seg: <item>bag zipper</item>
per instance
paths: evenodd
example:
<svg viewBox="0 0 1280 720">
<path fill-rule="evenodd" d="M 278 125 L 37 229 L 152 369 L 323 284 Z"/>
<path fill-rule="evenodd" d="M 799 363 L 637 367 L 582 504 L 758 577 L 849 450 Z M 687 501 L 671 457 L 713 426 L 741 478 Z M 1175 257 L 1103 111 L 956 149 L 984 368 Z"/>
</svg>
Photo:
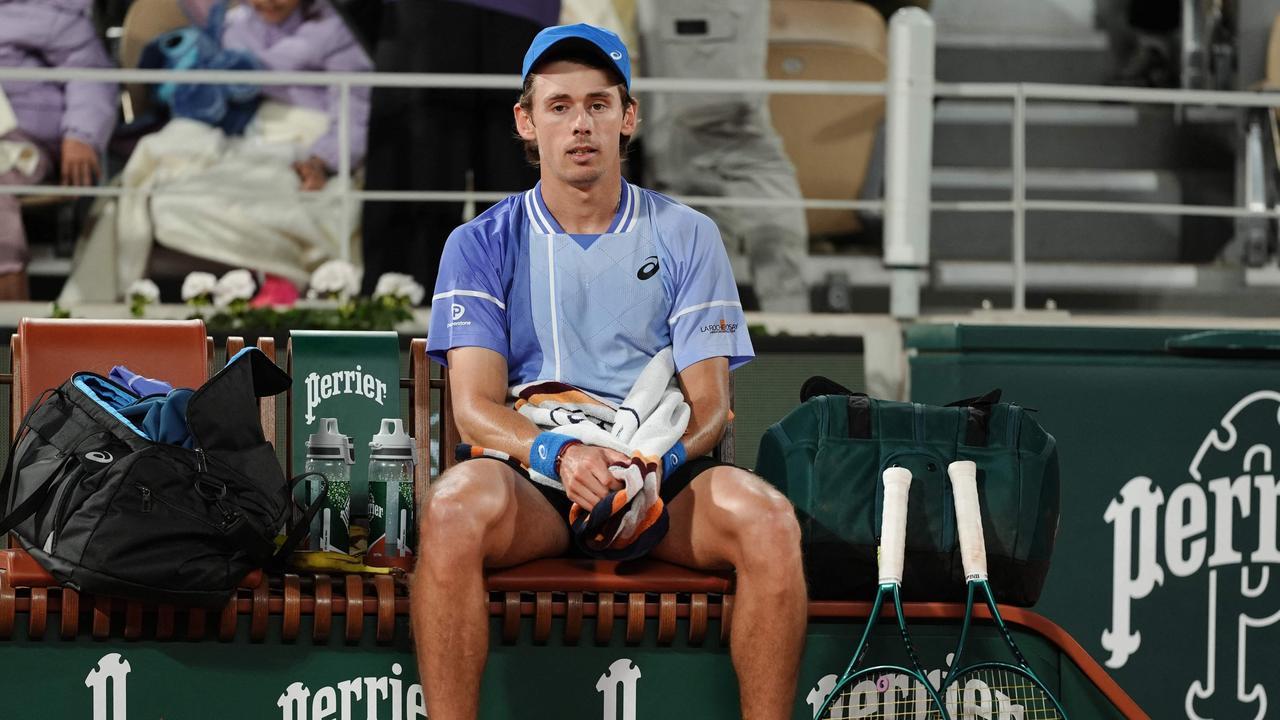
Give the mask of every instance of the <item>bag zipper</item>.
<svg viewBox="0 0 1280 720">
<path fill-rule="evenodd" d="M 1020 422 L 1021 406 L 1011 403 L 1009 408 L 1007 424 L 1006 445 L 1016 453 L 1016 432 Z"/>
<path fill-rule="evenodd" d="M 178 513 L 204 525 L 221 531 L 225 529 L 226 525 L 216 523 L 207 518 L 180 506 L 159 494 L 153 493 L 147 486 L 136 485 L 142 495 L 144 511 L 150 511 L 146 508 L 152 507 L 152 500 L 168 507 Z"/>
</svg>

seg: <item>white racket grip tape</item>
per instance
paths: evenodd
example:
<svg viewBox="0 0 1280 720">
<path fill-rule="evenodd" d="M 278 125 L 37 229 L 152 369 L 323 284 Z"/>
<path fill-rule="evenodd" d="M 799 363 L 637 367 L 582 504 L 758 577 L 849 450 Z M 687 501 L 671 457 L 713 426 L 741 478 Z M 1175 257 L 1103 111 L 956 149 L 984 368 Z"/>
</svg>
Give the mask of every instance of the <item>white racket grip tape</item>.
<svg viewBox="0 0 1280 720">
<path fill-rule="evenodd" d="M 954 461 L 948 465 L 948 474 L 952 485 L 956 519 L 963 566 L 968 581 L 987 579 L 987 567 L 985 547 L 976 477 L 976 463 L 970 460 Z"/>
<path fill-rule="evenodd" d="M 883 471 L 884 495 L 879 564 L 879 583 L 901 584 L 904 561 L 906 526 L 909 488 L 913 476 L 908 469 L 901 467 L 890 467 Z"/>
</svg>

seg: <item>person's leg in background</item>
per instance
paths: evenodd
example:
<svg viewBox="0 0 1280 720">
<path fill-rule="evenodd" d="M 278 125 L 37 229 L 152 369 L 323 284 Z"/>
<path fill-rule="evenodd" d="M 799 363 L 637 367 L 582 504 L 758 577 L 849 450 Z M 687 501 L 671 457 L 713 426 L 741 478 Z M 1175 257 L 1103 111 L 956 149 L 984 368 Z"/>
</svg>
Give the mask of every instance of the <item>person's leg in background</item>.
<svg viewBox="0 0 1280 720">
<path fill-rule="evenodd" d="M 477 114 L 473 128 L 472 159 L 474 189 L 478 191 L 516 193 L 532 187 L 538 182 L 539 173 L 525 158 L 521 143 L 516 136 L 512 108 L 519 94 L 505 89 L 476 92 Z M 481 48 L 481 65 L 477 72 L 488 73 L 508 73 L 521 66 L 525 51 L 543 25 L 526 18 L 488 10 L 485 22 L 486 31 Z M 491 203 L 476 203 L 477 214 Z"/>
<path fill-rule="evenodd" d="M 517 100 L 518 90 L 377 89 L 374 94 L 367 165 L 368 189 L 453 191 L 474 190 L 515 192 L 532 186 L 538 177 L 527 165 L 515 137 L 511 108 Z M 542 26 L 534 21 L 461 2 L 442 0 L 417 0 L 387 4 L 377 62 L 378 71 L 450 73 L 517 73 L 526 47 Z M 366 202 L 364 221 L 365 293 L 371 292 L 379 274 L 390 271 L 411 273 L 429 292 L 434 285 L 440 254 L 450 232 L 466 220 L 463 203 L 390 203 Z M 481 212 L 492 203 L 476 203 L 475 212 Z"/>
<path fill-rule="evenodd" d="M 1114 19 L 1117 10 L 1123 9 L 1125 21 L 1113 31 L 1113 41 L 1123 58 L 1111 83 L 1128 86 L 1172 87 L 1178 84 L 1181 17 L 1181 3 L 1163 0 L 1130 0 L 1124 8 L 1113 2 L 1104 3 Z"/>
<path fill-rule="evenodd" d="M 29 252 L 18 196 L 0 192 L 0 301 L 29 300 L 29 289 L 26 268 Z M 48 176 L 53 162 L 47 151 L 18 131 L 14 131 L 0 139 L 0 185 L 30 185 L 42 183 Z"/>
<path fill-rule="evenodd" d="M 369 190 L 457 191 L 463 190 L 471 140 L 469 124 L 475 120 L 471 106 L 473 90 L 376 88 L 372 100 L 366 179 Z M 376 70 L 398 72 L 476 72 L 474 38 L 479 34 L 478 9 L 465 3 L 441 0 L 390 3 L 384 7 L 383 32 L 377 49 Z M 365 264 L 364 293 L 371 293 L 379 275 L 386 272 L 409 273 L 430 292 L 434 285 L 440 253 L 449 233 L 461 222 L 461 203 L 368 202 L 365 208 L 362 232 Z"/>
<path fill-rule="evenodd" d="M 640 109 L 647 175 L 655 189 L 680 194 L 799 200 L 801 195 L 793 167 L 771 122 L 766 96 L 716 93 L 671 93 L 646 97 Z M 731 2 L 727 0 L 639 0 L 637 10 L 645 75 L 663 77 L 758 79 L 764 78 L 769 11 L 767 1 Z M 752 282 L 762 310 L 773 312 L 808 312 L 809 298 L 801 269 L 807 253 L 807 230 L 802 207 L 757 206 L 726 208 L 700 208 L 716 221 L 732 254 L 744 251 L 751 266 Z"/>
</svg>

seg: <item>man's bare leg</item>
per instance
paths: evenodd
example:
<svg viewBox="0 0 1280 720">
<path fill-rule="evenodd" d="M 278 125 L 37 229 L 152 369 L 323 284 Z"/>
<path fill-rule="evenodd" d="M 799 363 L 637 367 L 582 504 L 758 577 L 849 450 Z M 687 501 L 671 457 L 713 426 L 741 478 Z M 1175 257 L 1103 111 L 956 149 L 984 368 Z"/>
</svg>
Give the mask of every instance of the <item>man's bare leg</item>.
<svg viewBox="0 0 1280 720">
<path fill-rule="evenodd" d="M 563 554 L 569 544 L 567 526 L 543 496 L 512 468 L 496 460 L 479 459 L 460 464 L 447 472 L 432 486 L 422 504 L 419 551 L 411 588 L 411 612 L 418 663 L 431 720 L 470 720 L 477 717 L 481 680 L 488 652 L 488 612 L 483 580 L 483 568 L 510 566 L 533 559 Z"/>
<path fill-rule="evenodd" d="M 781 493 L 747 471 L 722 465 L 702 473 L 668 505 L 670 525 L 666 538 L 651 552 L 654 557 L 694 568 L 717 569 L 731 566 L 736 569 L 736 589 L 730 653 L 739 682 L 743 720 L 783 720 L 791 717 L 807 618 L 807 596 L 801 560 L 800 531 L 791 504 Z"/>
</svg>

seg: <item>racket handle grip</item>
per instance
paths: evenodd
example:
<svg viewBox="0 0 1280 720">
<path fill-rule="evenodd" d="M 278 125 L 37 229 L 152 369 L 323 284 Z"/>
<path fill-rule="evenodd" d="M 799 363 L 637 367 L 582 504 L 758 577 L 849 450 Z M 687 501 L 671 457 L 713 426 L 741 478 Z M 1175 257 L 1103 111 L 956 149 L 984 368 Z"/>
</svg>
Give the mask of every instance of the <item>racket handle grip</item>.
<svg viewBox="0 0 1280 720">
<path fill-rule="evenodd" d="M 985 546 L 978 492 L 976 482 L 976 464 L 970 460 L 954 461 L 948 465 L 948 473 L 952 486 L 961 556 L 966 580 L 987 580 L 987 568 Z"/>
<path fill-rule="evenodd" d="M 883 508 L 878 579 L 880 584 L 901 584 L 904 562 L 906 525 L 909 489 L 912 478 L 911 471 L 902 467 L 891 467 L 884 470 L 882 479 L 885 487 Z"/>
</svg>

